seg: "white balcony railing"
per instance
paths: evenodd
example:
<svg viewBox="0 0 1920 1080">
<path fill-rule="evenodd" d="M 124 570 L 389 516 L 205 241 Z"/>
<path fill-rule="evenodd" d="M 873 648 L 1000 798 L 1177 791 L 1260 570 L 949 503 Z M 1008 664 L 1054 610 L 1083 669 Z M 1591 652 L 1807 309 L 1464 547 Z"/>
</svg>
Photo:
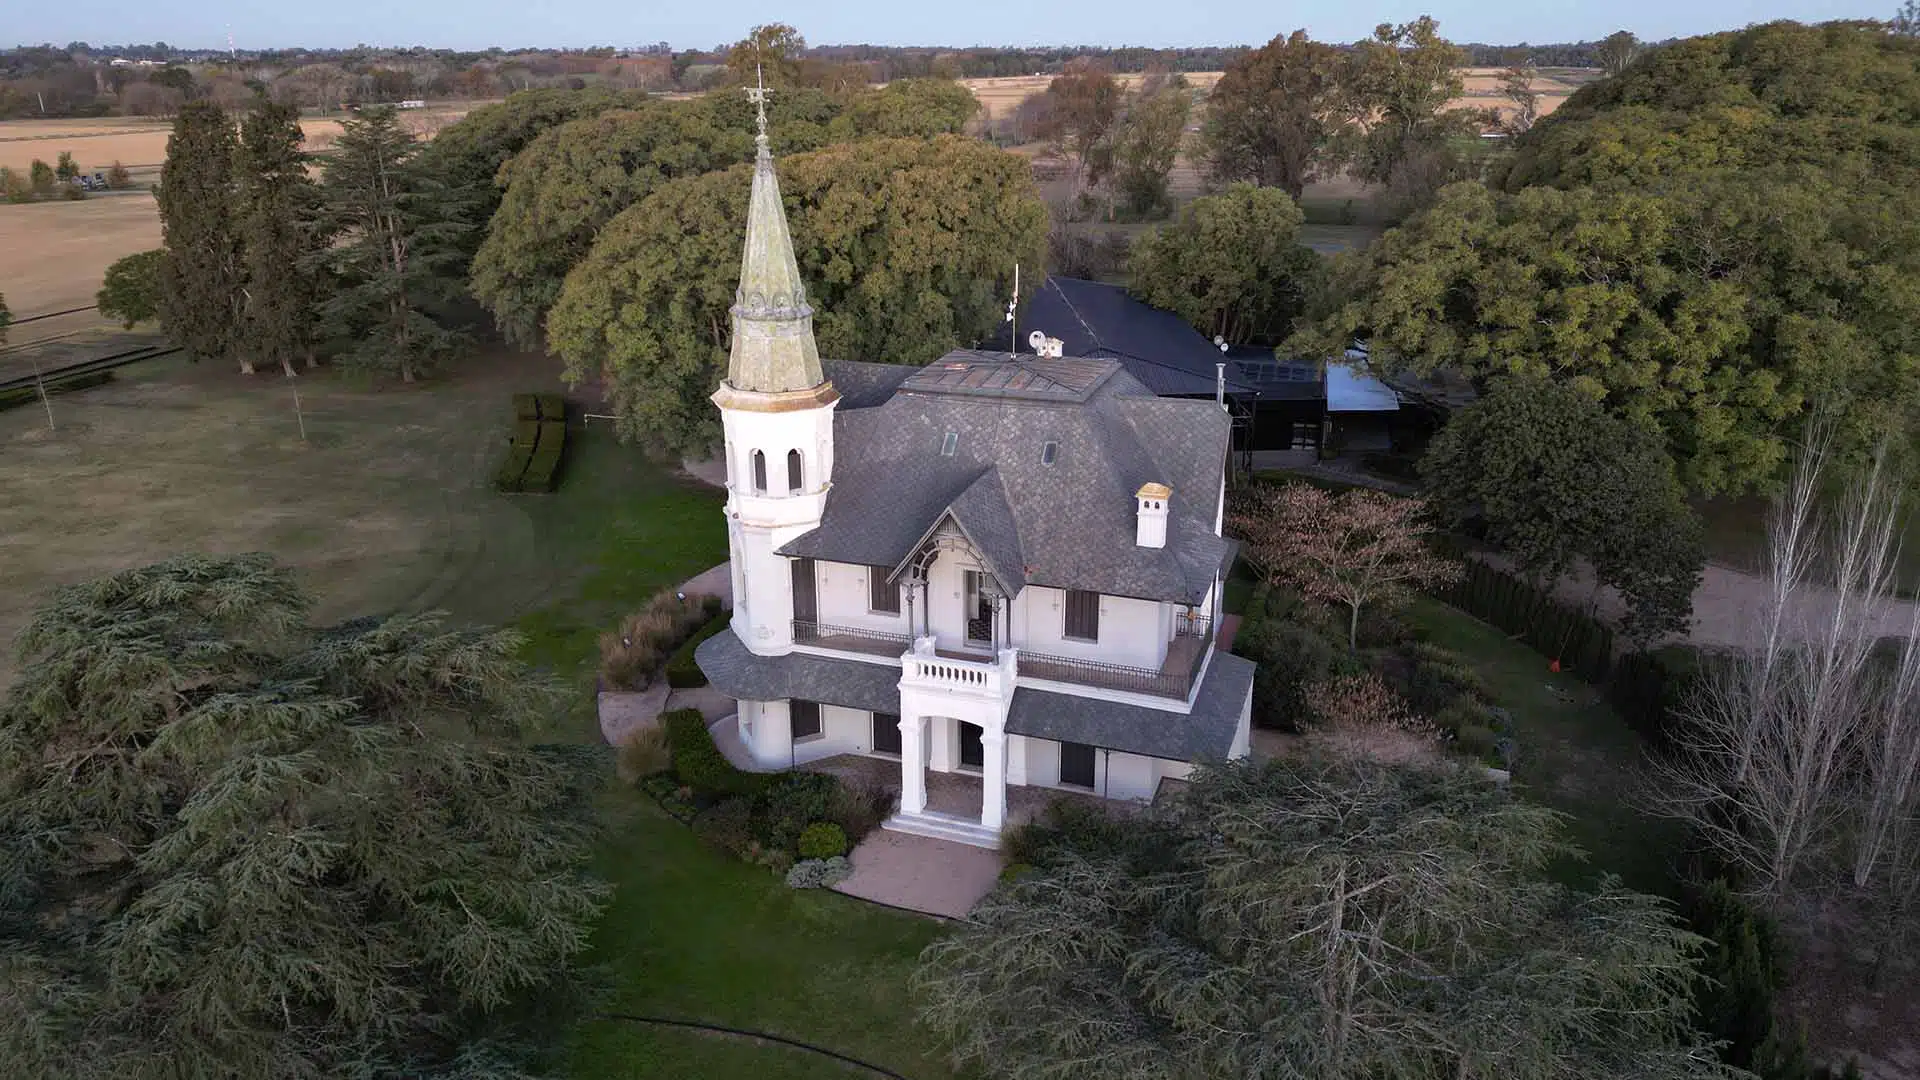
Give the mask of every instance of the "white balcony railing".
<svg viewBox="0 0 1920 1080">
<path fill-rule="evenodd" d="M 903 656 L 903 682 L 916 683 L 926 688 L 991 697 L 1003 697 L 1012 694 L 1016 680 L 1017 661 L 1014 650 L 1003 650 L 996 661 L 973 660 L 938 654 L 934 637 L 921 637 L 914 640 L 912 650 Z"/>
</svg>

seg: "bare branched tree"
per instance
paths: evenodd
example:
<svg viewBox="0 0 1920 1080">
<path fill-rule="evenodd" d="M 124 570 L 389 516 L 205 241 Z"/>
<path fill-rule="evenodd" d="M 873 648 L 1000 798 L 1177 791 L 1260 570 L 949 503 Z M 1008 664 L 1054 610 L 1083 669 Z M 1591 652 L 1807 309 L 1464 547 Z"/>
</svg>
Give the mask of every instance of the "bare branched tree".
<svg viewBox="0 0 1920 1080">
<path fill-rule="evenodd" d="M 1740 871 L 1748 891 L 1775 901 L 1806 889 L 1848 888 L 1879 921 L 1876 935 L 1883 951 L 1907 931 L 1920 904 L 1920 860 L 1913 853 L 1920 826 L 1920 608 L 1910 614 L 1897 649 L 1880 649 L 1880 628 L 1895 608 L 1902 494 L 1882 455 L 1852 481 L 1832 512 L 1818 507 L 1828 455 L 1824 431 L 1816 430 L 1771 518 L 1759 641 L 1748 651 L 1715 659 L 1680 714 L 1679 753 L 1656 763 L 1655 800 L 1661 810 L 1690 824 L 1716 855 Z"/>
</svg>

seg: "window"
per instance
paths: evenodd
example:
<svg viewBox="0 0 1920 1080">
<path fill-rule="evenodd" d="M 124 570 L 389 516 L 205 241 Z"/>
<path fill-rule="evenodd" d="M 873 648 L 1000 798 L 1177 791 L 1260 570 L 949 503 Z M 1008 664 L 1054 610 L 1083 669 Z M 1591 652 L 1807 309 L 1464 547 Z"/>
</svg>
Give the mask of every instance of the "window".
<svg viewBox="0 0 1920 1080">
<path fill-rule="evenodd" d="M 789 705 L 792 740 L 796 742 L 810 738 L 819 737 L 822 733 L 820 706 L 817 702 L 798 700 L 792 700 Z"/>
<path fill-rule="evenodd" d="M 897 615 L 901 613 L 901 600 L 899 587 L 887 580 L 887 568 L 875 566 L 869 568 L 869 579 L 870 591 L 869 608 L 871 612 L 876 613 Z"/>
<path fill-rule="evenodd" d="M 946 432 L 940 452 L 942 456 L 953 456 L 957 448 L 958 435 L 954 432 Z"/>
<path fill-rule="evenodd" d="M 1053 465 L 1057 459 L 1058 449 L 1058 442 L 1048 441 L 1043 444 L 1041 455 L 1041 464 L 1048 466 Z"/>
<path fill-rule="evenodd" d="M 754 450 L 752 456 L 753 488 L 756 493 L 764 494 L 767 490 L 767 469 L 765 455 L 761 450 Z"/>
<path fill-rule="evenodd" d="M 1064 633 L 1067 638 L 1088 641 L 1097 641 L 1099 634 L 1099 593 L 1080 590 L 1067 590 Z"/>
<path fill-rule="evenodd" d="M 896 714 L 874 713 L 872 717 L 872 751 L 877 754 L 884 754 L 899 756 L 902 752 L 902 737 L 899 725 L 901 717 Z"/>
<path fill-rule="evenodd" d="M 1089 745 L 1067 742 L 1061 742 L 1060 747 L 1060 784 L 1090 789 L 1095 788 L 1095 748 Z"/>
<path fill-rule="evenodd" d="M 789 451 L 787 458 L 788 485 L 790 493 L 799 493 L 804 490 L 803 462 L 800 452 L 796 449 Z"/>
</svg>

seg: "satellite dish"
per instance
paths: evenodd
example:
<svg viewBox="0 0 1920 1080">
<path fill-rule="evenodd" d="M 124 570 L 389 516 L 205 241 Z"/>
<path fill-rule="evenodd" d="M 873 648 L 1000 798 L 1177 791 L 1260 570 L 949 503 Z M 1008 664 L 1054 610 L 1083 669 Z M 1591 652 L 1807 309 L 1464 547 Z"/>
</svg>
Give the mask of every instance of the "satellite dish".
<svg viewBox="0 0 1920 1080">
<path fill-rule="evenodd" d="M 1047 341 L 1047 336 L 1043 331 L 1037 330 L 1033 330 L 1029 335 L 1027 340 L 1030 346 L 1037 352 L 1042 351 Z"/>
</svg>

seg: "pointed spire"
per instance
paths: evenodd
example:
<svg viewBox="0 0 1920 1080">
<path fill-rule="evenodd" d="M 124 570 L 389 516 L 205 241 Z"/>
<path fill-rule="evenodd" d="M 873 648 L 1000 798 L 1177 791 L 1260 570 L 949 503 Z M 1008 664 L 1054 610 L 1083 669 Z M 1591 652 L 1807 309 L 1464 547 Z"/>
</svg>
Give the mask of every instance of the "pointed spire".
<svg viewBox="0 0 1920 1080">
<path fill-rule="evenodd" d="M 771 90 L 760 84 L 746 90 L 756 109 L 756 155 L 739 283 L 732 311 L 733 334 L 728 373 L 720 393 L 732 407 L 745 407 L 741 394 L 788 394 L 827 386 L 812 330 L 812 308 L 808 305 L 785 215 L 766 131 L 765 101 Z"/>
</svg>

